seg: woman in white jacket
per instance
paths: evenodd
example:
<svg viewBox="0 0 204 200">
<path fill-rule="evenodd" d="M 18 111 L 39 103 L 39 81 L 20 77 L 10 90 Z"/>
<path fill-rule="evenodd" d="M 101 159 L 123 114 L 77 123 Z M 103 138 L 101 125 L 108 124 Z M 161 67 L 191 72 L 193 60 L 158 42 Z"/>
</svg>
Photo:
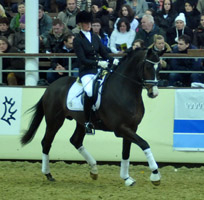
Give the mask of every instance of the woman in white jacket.
<svg viewBox="0 0 204 200">
<path fill-rule="evenodd" d="M 118 22 L 117 25 L 117 29 L 114 30 L 111 35 L 110 40 L 110 46 L 111 52 L 116 54 L 119 53 L 124 53 L 125 50 L 131 47 L 135 37 L 136 33 L 136 32 L 131 29 L 129 21 L 125 18 L 121 18 Z"/>
</svg>

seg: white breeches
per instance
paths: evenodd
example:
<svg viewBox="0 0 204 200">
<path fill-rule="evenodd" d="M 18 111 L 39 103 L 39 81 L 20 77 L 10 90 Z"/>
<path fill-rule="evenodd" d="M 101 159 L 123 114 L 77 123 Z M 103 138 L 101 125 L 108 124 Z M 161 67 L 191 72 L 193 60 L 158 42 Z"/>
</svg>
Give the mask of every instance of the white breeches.
<svg viewBox="0 0 204 200">
<path fill-rule="evenodd" d="M 92 97 L 93 93 L 93 83 L 95 75 L 93 74 L 86 74 L 88 75 L 84 75 L 81 79 L 81 81 L 85 91 L 89 97 Z"/>
</svg>

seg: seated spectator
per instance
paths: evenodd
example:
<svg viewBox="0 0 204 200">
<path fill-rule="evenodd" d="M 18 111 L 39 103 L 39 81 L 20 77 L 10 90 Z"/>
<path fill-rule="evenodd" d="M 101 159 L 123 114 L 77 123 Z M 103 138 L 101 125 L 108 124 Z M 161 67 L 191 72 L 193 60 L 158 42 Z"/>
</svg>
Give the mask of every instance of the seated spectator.
<svg viewBox="0 0 204 200">
<path fill-rule="evenodd" d="M 135 13 L 135 18 L 137 19 L 141 19 L 145 13 L 145 11 L 149 8 L 147 3 L 146 0 L 127 0 L 126 3 L 132 8 Z"/>
<path fill-rule="evenodd" d="M 66 4 L 66 1 L 68 0 L 55 0 L 55 2 L 57 6 L 58 11 L 60 12 L 64 10 L 65 9 L 66 9 L 67 2 Z"/>
<path fill-rule="evenodd" d="M 43 6 L 45 11 L 48 12 L 52 11 L 51 10 L 51 0 L 39 0 L 39 4 Z"/>
<path fill-rule="evenodd" d="M 119 16 L 116 21 L 114 25 L 114 29 L 117 29 L 117 25 L 118 21 L 122 18 L 127 18 L 130 24 L 131 29 L 134 31 L 136 31 L 137 28 L 139 24 L 138 20 L 134 18 L 134 13 L 133 9 L 128 5 L 126 4 L 122 6 L 119 12 L 118 16 Z"/>
<path fill-rule="evenodd" d="M 184 13 L 186 18 L 186 26 L 187 26 L 193 30 L 193 31 L 199 26 L 200 22 L 200 13 L 197 9 L 196 6 L 192 0 L 185 0 L 185 9 Z"/>
<path fill-rule="evenodd" d="M 110 46 L 111 52 L 116 54 L 119 53 L 124 53 L 125 50 L 131 47 L 135 37 L 136 33 L 136 32 L 131 29 L 130 30 L 130 25 L 129 21 L 125 18 L 121 18 L 118 22 L 117 25 L 117 29 L 112 32 L 110 39 Z"/>
<path fill-rule="evenodd" d="M 20 24 L 19 19 L 20 21 L 21 16 L 25 14 L 25 3 L 23 2 L 19 3 L 18 4 L 18 12 L 11 20 L 10 24 L 10 28 L 14 31 L 18 31 L 20 28 Z"/>
<path fill-rule="evenodd" d="M 155 15 L 155 11 L 151 8 L 148 8 L 145 12 L 145 14 L 152 15 L 154 19 Z"/>
<path fill-rule="evenodd" d="M 25 15 L 23 15 L 20 20 L 20 30 L 15 32 L 14 37 L 14 41 L 13 46 L 17 48 L 19 52 L 25 52 Z"/>
<path fill-rule="evenodd" d="M 194 73 L 190 74 L 184 73 L 170 73 L 169 76 L 169 86 L 191 86 L 191 83 L 194 82 L 203 82 L 203 76 L 202 74 Z M 172 58 L 174 59 L 171 59 L 170 68 L 170 70 L 187 71 L 199 71 L 203 70 L 201 66 L 201 59 L 176 58 Z M 188 49 L 196 49 L 198 48 L 191 44 L 191 38 L 187 35 L 183 34 L 185 35 L 181 35 L 178 40 L 178 45 L 175 45 L 172 50 L 173 53 L 178 53 L 182 54 L 183 53 L 187 53 Z"/>
<path fill-rule="evenodd" d="M 146 48 L 144 44 L 144 41 L 140 39 L 138 39 L 134 41 L 132 45 L 132 49 L 134 50 L 138 48 L 142 48 L 142 49 Z"/>
<path fill-rule="evenodd" d="M 52 23 L 52 28 L 51 32 L 47 35 L 47 39 L 45 45 L 45 51 L 48 53 L 52 53 L 56 52 L 59 47 L 62 46 L 64 40 L 64 36 L 69 32 L 72 32 L 68 30 L 60 19 L 54 19 Z"/>
<path fill-rule="evenodd" d="M 155 15 L 154 20 L 155 18 L 155 22 L 160 28 L 164 29 L 165 34 L 168 28 L 173 26 L 174 24 L 175 19 L 177 16 L 178 15 L 176 11 L 174 10 L 172 0 L 164 0 L 163 3 L 162 9 L 156 12 Z"/>
<path fill-rule="evenodd" d="M 178 39 L 181 35 L 185 34 L 189 36 L 190 36 L 191 40 L 193 40 L 193 32 L 190 28 L 186 26 L 186 22 L 185 15 L 182 13 L 181 13 L 176 17 L 175 21 L 175 25 L 167 30 L 166 34 L 167 42 L 170 46 L 173 46 L 177 44 L 178 40 Z"/>
<path fill-rule="evenodd" d="M 39 17 L 38 15 L 39 19 L 39 37 L 41 45 L 45 45 L 47 40 L 47 37 L 52 28 L 52 19 L 49 15 L 44 12 L 44 7 L 41 5 L 39 5 Z"/>
<path fill-rule="evenodd" d="M 0 5 L 0 18 L 5 18 L 6 16 L 9 20 L 9 23 L 11 19 L 11 15 L 6 11 L 2 5 L 1 3 Z"/>
<path fill-rule="evenodd" d="M 10 29 L 9 25 L 9 21 L 8 18 L 4 17 L 6 18 L 0 18 L 0 36 L 5 36 L 8 40 L 11 46 L 13 45 L 14 36 L 14 32 Z"/>
<path fill-rule="evenodd" d="M 97 18 L 93 20 L 92 23 L 92 32 L 96 34 L 100 39 L 102 43 L 105 47 L 106 49 L 109 53 L 111 52 L 109 46 L 110 48 L 110 43 L 109 39 L 110 41 L 108 34 L 104 32 L 102 28 L 101 27 L 101 23 L 100 19 L 97 19 Z"/>
<path fill-rule="evenodd" d="M 63 44 L 60 48 L 56 49 L 56 52 L 54 53 L 74 53 L 73 44 L 74 36 L 71 32 L 70 34 L 65 35 L 63 40 Z M 67 70 L 69 65 L 69 60 L 66 58 L 55 58 L 51 60 L 51 69 L 49 70 Z M 50 84 L 51 83 L 61 77 L 69 75 L 67 73 L 63 72 L 48 72 L 47 75 L 47 80 Z M 78 68 L 78 64 L 77 59 L 73 59 L 72 57 L 72 69 L 76 69 Z M 79 75 L 75 73 L 75 76 Z"/>
<path fill-rule="evenodd" d="M 193 44 L 199 48 L 200 49 L 204 49 L 204 14 L 201 14 L 200 21 L 200 25 L 198 27 L 194 32 L 194 37 Z"/>
<path fill-rule="evenodd" d="M 93 18 L 93 19 L 97 19 L 96 18 L 101 20 L 101 26 L 104 31 L 109 35 L 110 35 L 111 31 L 110 22 L 109 24 L 110 20 L 110 15 L 108 10 L 106 6 L 101 6 L 103 5 L 101 1 L 99 0 L 92 0 L 92 4 L 91 11 Z"/>
<path fill-rule="evenodd" d="M 152 15 L 149 15 L 145 14 L 142 18 L 141 22 L 141 26 L 138 31 L 136 35 L 135 39 L 142 39 L 145 43 L 144 45 L 147 47 L 151 45 L 154 41 L 154 34 L 163 35 L 165 39 L 165 35 L 164 31 L 157 26 L 154 21 L 154 19 Z"/>
<path fill-rule="evenodd" d="M 5 83 L 9 85 L 24 85 L 25 81 L 24 83 L 25 77 L 24 72 L 4 72 L 3 75 L 3 83 Z M 20 70 L 25 69 L 25 64 L 24 59 L 18 58 L 3 58 L 2 65 L 3 70 Z M 17 49 L 16 48 L 11 46 L 7 38 L 3 36 L 0 36 L 0 53 L 19 53 Z"/>
<path fill-rule="evenodd" d="M 64 23 L 67 28 L 71 30 L 76 27 L 76 16 L 79 11 L 79 9 L 78 9 L 76 4 L 76 0 L 67 0 L 67 5 L 65 10 L 60 12 L 59 13 L 57 18 L 58 18 Z"/>
<path fill-rule="evenodd" d="M 159 35 L 155 34 L 154 37 L 154 43 L 147 48 L 149 48 L 154 49 L 152 50 L 158 53 L 158 55 L 162 55 L 164 53 L 171 53 L 172 51 L 172 50 L 168 43 L 166 43 L 164 37 L 161 35 Z M 166 74 L 160 73 L 162 74 L 158 74 L 160 75 L 159 86 L 167 86 L 168 84 L 168 74 Z M 161 70 L 168 70 L 169 68 L 169 63 L 170 61 L 168 60 L 160 59 L 160 66 Z"/>
<path fill-rule="evenodd" d="M 202 15 L 204 12 L 204 1 L 202 0 L 198 0 L 197 5 L 197 9 Z"/>
</svg>

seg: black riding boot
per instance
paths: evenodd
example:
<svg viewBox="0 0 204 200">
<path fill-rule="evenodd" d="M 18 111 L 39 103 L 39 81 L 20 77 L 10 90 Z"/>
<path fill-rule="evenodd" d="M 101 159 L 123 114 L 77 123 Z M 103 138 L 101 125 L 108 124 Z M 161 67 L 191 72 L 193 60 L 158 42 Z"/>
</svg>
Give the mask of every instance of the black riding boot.
<svg viewBox="0 0 204 200">
<path fill-rule="evenodd" d="M 84 106 L 85 122 L 85 133 L 88 134 L 93 134 L 92 129 L 93 128 L 94 128 L 93 124 L 90 122 L 90 118 L 92 103 L 92 97 L 89 97 L 85 92 L 84 101 Z"/>
</svg>

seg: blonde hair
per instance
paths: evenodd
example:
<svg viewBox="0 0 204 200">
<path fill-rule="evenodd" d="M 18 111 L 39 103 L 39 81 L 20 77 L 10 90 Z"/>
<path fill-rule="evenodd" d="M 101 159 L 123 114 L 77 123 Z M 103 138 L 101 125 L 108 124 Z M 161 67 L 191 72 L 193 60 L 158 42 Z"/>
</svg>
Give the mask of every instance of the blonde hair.
<svg viewBox="0 0 204 200">
<path fill-rule="evenodd" d="M 0 4 L 0 16 L 3 17 L 7 17 L 5 13 L 5 11 L 4 7 Z"/>
<path fill-rule="evenodd" d="M 163 39 L 164 41 L 164 36 L 156 34 L 154 36 L 154 43 L 158 40 L 162 40 Z"/>
</svg>

